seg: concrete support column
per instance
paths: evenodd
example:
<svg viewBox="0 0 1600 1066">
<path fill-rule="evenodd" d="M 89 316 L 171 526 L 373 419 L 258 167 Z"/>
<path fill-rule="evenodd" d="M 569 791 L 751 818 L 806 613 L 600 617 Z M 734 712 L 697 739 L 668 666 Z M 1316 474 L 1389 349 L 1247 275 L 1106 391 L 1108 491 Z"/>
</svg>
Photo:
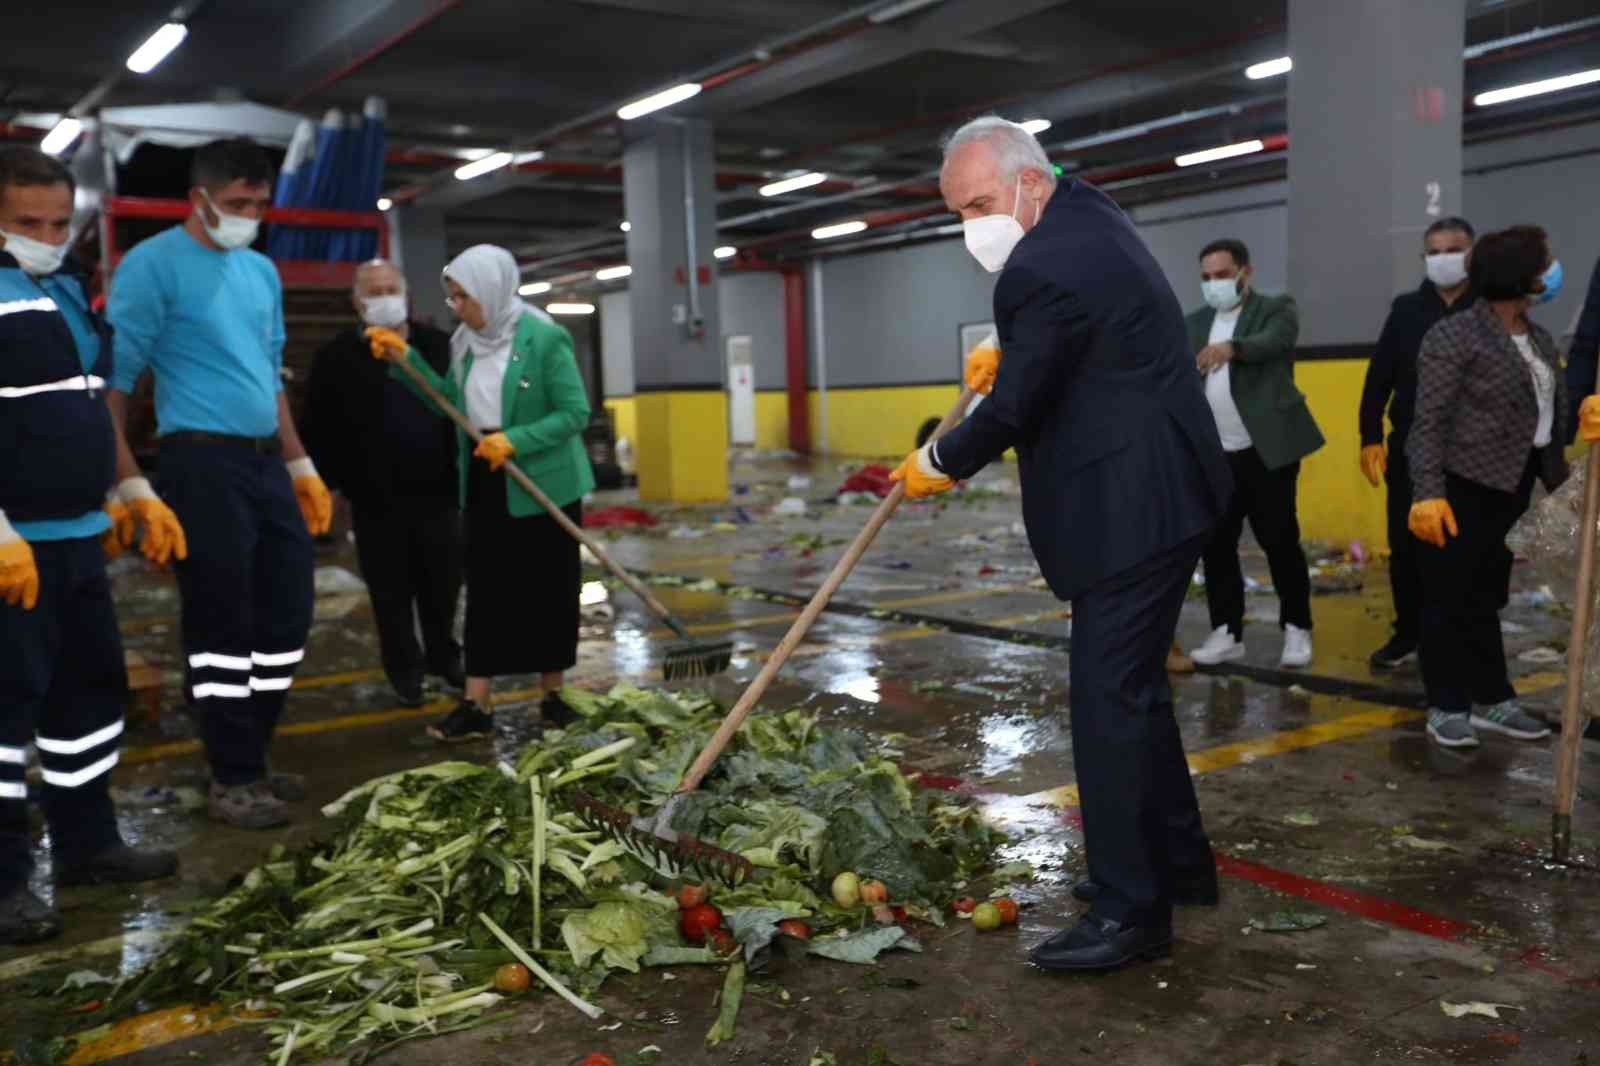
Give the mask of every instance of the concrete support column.
<svg viewBox="0 0 1600 1066">
<path fill-rule="evenodd" d="M 389 211 L 391 227 L 391 254 L 400 265 L 407 281 L 413 317 L 446 330 L 454 329 L 455 322 L 444 302 L 441 274 L 448 261 L 444 212 L 440 209 L 399 204 Z"/>
<path fill-rule="evenodd" d="M 728 427 L 714 254 L 716 231 L 713 140 L 710 124 L 702 120 L 645 119 L 625 125 L 624 177 L 625 209 L 631 228 L 628 235 L 629 291 L 637 437 L 635 453 L 642 499 L 684 502 L 723 500 L 728 496 Z"/>
<path fill-rule="evenodd" d="M 1289 133 L 1288 284 L 1300 307 L 1300 345 L 1333 354 L 1346 345 L 1352 357 L 1367 358 L 1393 294 L 1419 284 L 1421 235 L 1429 222 L 1461 211 L 1462 101 L 1465 0 L 1288 0 L 1289 38 L 1294 67 L 1289 76 Z"/>
</svg>

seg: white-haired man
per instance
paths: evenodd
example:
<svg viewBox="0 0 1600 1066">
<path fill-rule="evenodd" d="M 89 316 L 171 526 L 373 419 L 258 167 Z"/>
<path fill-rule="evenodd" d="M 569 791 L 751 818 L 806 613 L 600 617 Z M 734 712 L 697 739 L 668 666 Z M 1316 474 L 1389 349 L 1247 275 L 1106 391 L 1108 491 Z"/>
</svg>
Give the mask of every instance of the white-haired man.
<svg viewBox="0 0 1600 1066">
<path fill-rule="evenodd" d="M 1191 573 L 1231 491 L 1230 475 L 1186 337 L 1182 310 L 1161 270 L 1125 215 L 1105 194 L 1074 178 L 1060 182 L 1039 143 L 1019 126 L 991 116 L 964 126 L 948 141 L 940 183 L 945 203 L 964 220 L 967 247 L 987 270 L 999 273 L 993 311 L 1002 352 L 988 399 L 951 433 L 909 455 L 896 472 L 913 498 L 944 492 L 1014 447 L 1019 457 L 1025 525 L 1041 571 L 1058 597 L 1072 600 L 1071 723 L 1090 877 L 1079 893 L 1094 900 L 1083 920 L 1032 949 L 1031 962 L 1048 969 L 1094 971 L 1169 952 L 1172 903 L 1216 901 L 1215 869 L 1176 725 L 1164 663 Z"/>
</svg>

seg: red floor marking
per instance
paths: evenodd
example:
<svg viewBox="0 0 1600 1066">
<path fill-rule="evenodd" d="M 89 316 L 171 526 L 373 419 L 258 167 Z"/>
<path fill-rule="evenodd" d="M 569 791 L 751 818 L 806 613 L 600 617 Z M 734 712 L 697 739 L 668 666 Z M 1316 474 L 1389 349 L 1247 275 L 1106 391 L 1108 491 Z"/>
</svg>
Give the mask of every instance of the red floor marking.
<svg viewBox="0 0 1600 1066">
<path fill-rule="evenodd" d="M 1586 988 L 1600 988 L 1600 977 L 1583 978 L 1574 975 L 1546 961 L 1546 946 L 1542 944 L 1535 944 L 1517 958 L 1517 961 L 1531 969 Z"/>
<path fill-rule="evenodd" d="M 1428 913 L 1394 901 L 1341 888 L 1285 871 L 1278 870 L 1215 852 L 1218 872 L 1362 917 L 1394 925 L 1407 930 L 1445 940 L 1460 940 L 1475 929 L 1472 925 Z"/>
</svg>

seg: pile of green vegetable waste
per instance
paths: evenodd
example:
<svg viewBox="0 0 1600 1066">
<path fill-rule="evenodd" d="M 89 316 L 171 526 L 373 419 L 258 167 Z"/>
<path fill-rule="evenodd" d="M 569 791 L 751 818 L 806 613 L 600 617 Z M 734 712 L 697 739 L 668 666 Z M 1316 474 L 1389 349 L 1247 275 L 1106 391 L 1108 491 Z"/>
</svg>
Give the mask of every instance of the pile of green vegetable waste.
<svg viewBox="0 0 1600 1066">
<path fill-rule="evenodd" d="M 446 762 L 369 781 L 323 809 L 335 829 L 325 842 L 296 851 L 277 850 L 199 916 L 161 957 L 123 983 L 107 1006 L 114 1011 L 209 999 L 231 1006 L 272 1034 L 275 1062 L 350 1051 L 359 1062 L 394 1043 L 489 1023 L 506 1015 L 510 997 L 548 991 L 593 1018 L 603 1012 L 589 1001 L 612 971 L 687 964 L 727 965 L 719 1018 L 706 1037 L 713 1044 L 732 1036 L 746 966 L 760 966 L 776 938 L 790 950 L 861 964 L 890 949 L 921 950 L 906 925 L 915 920 L 942 925 L 956 886 L 989 866 L 1002 837 L 972 807 L 943 793 L 915 788 L 899 770 L 886 743 L 850 729 L 826 726 L 798 709 L 750 718 L 704 783 L 677 811 L 673 828 L 747 857 L 758 873 L 736 887 L 710 885 L 709 898 L 692 873 L 670 879 L 612 838 L 586 826 L 569 800 L 575 788 L 625 810 L 650 813 L 661 806 L 719 722 L 723 709 L 701 693 L 616 687 L 607 694 L 564 693 L 583 720 L 526 748 L 512 766 Z"/>
</svg>

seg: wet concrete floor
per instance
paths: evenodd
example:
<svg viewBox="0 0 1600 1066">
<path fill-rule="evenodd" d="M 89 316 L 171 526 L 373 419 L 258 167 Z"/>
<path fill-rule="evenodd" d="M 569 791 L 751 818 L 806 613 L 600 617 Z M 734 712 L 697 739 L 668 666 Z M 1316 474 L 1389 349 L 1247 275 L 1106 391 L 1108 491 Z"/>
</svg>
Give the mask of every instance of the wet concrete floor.
<svg viewBox="0 0 1600 1066">
<path fill-rule="evenodd" d="M 1025 950 L 1076 914 L 1068 889 L 1083 867 L 1066 716 L 1069 609 L 1040 587 L 1021 531 L 1013 471 L 999 469 L 960 502 L 903 507 L 791 662 L 765 706 L 807 705 L 833 720 L 904 735 L 905 764 L 976 800 L 1014 836 L 1006 852 L 1038 866 L 1017 928 L 981 936 L 963 924 L 925 932 L 923 955 L 888 955 L 875 968 L 814 961 L 759 981 L 741 1012 L 737 1039 L 712 1052 L 702 1047 L 720 975 L 691 968 L 610 981 L 598 999 L 612 1017 L 593 1024 L 546 996 L 487 1028 L 401 1047 L 382 1060 L 397 1063 L 571 1063 L 596 1050 L 617 1058 L 654 1044 L 665 1063 L 805 1064 L 824 1051 L 841 1063 L 957 1064 L 1487 1062 L 1600 1063 L 1600 874 L 1546 867 L 1538 858 L 1548 846 L 1553 744 L 1490 739 L 1466 755 L 1432 748 L 1422 735 L 1417 674 L 1373 675 L 1365 657 L 1388 636 L 1386 571 L 1318 553 L 1315 666 L 1295 677 L 1277 670 L 1276 605 L 1269 592 L 1253 593 L 1246 664 L 1176 682 L 1179 719 L 1224 877 L 1220 907 L 1179 911 L 1173 959 L 1098 977 L 1059 977 L 1026 968 Z M 132 724 L 116 779 L 128 839 L 179 849 L 182 876 L 154 886 L 69 890 L 56 894 L 68 932 L 44 948 L 0 950 L 0 1048 L 29 1032 L 69 1030 L 43 990 L 71 969 L 130 973 L 202 902 L 276 843 L 318 834 L 317 806 L 371 776 L 448 757 L 490 758 L 516 750 L 532 736 L 531 678 L 503 682 L 499 735 L 448 755 L 419 743 L 422 724 L 451 706 L 443 692 L 421 711 L 398 709 L 377 665 L 376 638 L 348 545 L 322 553 L 316 629 L 274 753 L 279 766 L 312 774 L 313 794 L 287 832 L 255 833 L 218 827 L 184 805 L 203 782 L 203 764 L 179 706 L 175 587 L 169 578 L 126 564 L 117 579 L 127 645 L 167 672 L 164 713 Z M 607 541 L 627 564 L 657 575 L 657 592 L 701 634 L 725 634 L 737 647 L 734 669 L 711 687 L 731 702 L 870 511 L 824 501 L 842 476 L 834 464 L 743 458 L 733 466 L 737 494 L 726 507 L 653 510 L 661 524 Z M 1567 631 L 1563 576 L 1518 565 L 1506 640 L 1529 705 L 1554 713 Z M 589 621 L 572 684 L 654 683 L 664 631 L 624 592 L 612 593 L 615 619 Z M 265 1044 L 239 1027 L 164 1043 L 182 1024 L 128 1042 L 118 1063 L 258 1063 Z M 1579 853 L 1600 863 L 1600 815 L 1592 788 L 1579 796 Z M 1192 646 L 1211 628 L 1198 594 L 1186 606 L 1179 638 Z M 1296 934 L 1253 931 L 1284 910 L 1325 921 Z M 1501 1003 L 1500 1018 L 1446 1016 L 1441 1003 Z M 776 518 L 769 512 L 786 495 L 808 500 L 806 515 Z M 1588 778 L 1600 768 L 1600 743 L 1582 753 Z M 1247 548 L 1247 571 L 1265 583 L 1265 562 Z M 50 893 L 47 847 L 36 884 Z M 614 492 L 596 506 L 633 501 Z"/>
</svg>

